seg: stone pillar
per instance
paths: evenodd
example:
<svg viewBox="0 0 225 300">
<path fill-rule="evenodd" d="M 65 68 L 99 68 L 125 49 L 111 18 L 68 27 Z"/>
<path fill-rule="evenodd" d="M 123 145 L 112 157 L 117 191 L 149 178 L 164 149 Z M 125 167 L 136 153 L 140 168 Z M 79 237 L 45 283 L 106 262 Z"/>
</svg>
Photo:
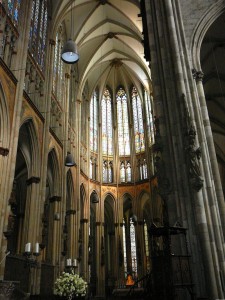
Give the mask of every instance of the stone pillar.
<svg viewBox="0 0 225 300">
<path fill-rule="evenodd" d="M 15 64 L 17 71 L 14 72 L 15 76 L 18 80 L 16 91 L 15 100 L 15 107 L 14 107 L 9 146 L 9 152 L 8 156 L 4 160 L 4 164 L 5 168 L 4 173 L 5 176 L 1 182 L 1 190 L 2 206 L 0 206 L 1 211 L 0 220 L 1 237 L 0 242 L 0 261 L 4 257 L 6 248 L 6 241 L 3 235 L 4 226 L 7 226 L 8 219 L 8 215 L 10 212 L 10 208 L 8 205 L 8 201 L 12 189 L 15 171 L 16 157 L 18 140 L 21 117 L 21 113 L 23 94 L 24 82 L 26 65 L 26 61 L 24 58 L 24 53 L 27 53 L 28 43 L 30 28 L 31 10 L 32 6 L 32 2 L 27 1 L 27 5 L 23 5 L 23 11 L 25 23 L 20 33 L 20 39 L 17 46 L 21 49 L 17 56 L 17 64 Z M 3 277 L 4 273 L 5 260 L 3 260 L 0 269 L 0 279 L 4 278 Z"/>
<path fill-rule="evenodd" d="M 184 34 L 181 24 L 182 17 L 179 13 L 179 2 L 174 0 L 162 1 L 154 1 L 149 2 L 145 1 L 148 20 L 149 38 L 151 53 L 151 61 L 154 95 L 155 111 L 158 121 L 158 126 L 160 134 L 157 142 L 162 155 L 161 165 L 158 164 L 159 169 L 157 174 L 160 192 L 168 211 L 168 223 L 173 224 L 178 219 L 189 226 L 189 233 L 192 240 L 194 235 L 201 246 L 202 252 L 200 253 L 196 243 L 192 243 L 192 253 L 195 260 L 202 261 L 205 271 L 205 278 L 206 284 L 205 293 L 212 299 L 221 298 L 221 284 L 219 281 L 219 276 L 217 260 L 220 256 L 223 265 L 223 257 L 216 253 L 215 243 L 221 248 L 221 237 L 219 237 L 219 242 L 216 242 L 213 234 L 221 235 L 218 229 L 215 233 L 207 221 L 212 218 L 209 208 L 209 195 L 204 187 L 197 190 L 193 190 L 188 175 L 188 166 L 185 160 L 185 143 L 182 130 L 183 124 L 182 116 L 184 108 L 178 108 L 182 105 L 180 100 L 182 95 L 187 95 L 186 105 L 188 105 L 188 111 L 190 115 L 190 119 L 194 125 L 197 119 L 193 107 L 194 100 L 190 98 L 190 91 L 192 83 L 192 78 L 190 78 L 190 67 L 187 61 L 186 45 L 183 38 Z M 200 162 L 202 177 L 207 176 L 202 163 Z M 193 264 L 194 270 L 200 271 L 199 265 Z M 199 131 L 196 140 L 198 145 L 200 137 Z M 192 215 L 193 209 L 195 213 L 194 218 Z M 198 293 L 201 291 L 197 285 Z"/>
<path fill-rule="evenodd" d="M 137 256 L 137 271 L 139 279 L 145 275 L 146 275 L 147 271 L 146 262 L 145 243 L 144 234 L 144 227 L 143 229 L 144 224 L 143 221 L 137 221 L 135 229 L 136 229 L 135 235 L 136 237 Z"/>
<path fill-rule="evenodd" d="M 97 255 L 96 260 L 96 268 L 97 280 L 96 285 L 97 283 L 96 290 L 96 297 L 94 298 L 101 299 L 105 299 L 105 279 L 104 256 L 103 250 L 104 252 L 104 226 L 102 222 L 96 222 L 96 251 Z"/>
<path fill-rule="evenodd" d="M 81 264 L 82 264 L 81 267 L 82 273 L 80 274 L 84 280 L 88 281 L 89 274 L 88 271 L 88 251 L 89 231 L 89 224 L 88 219 L 81 219 L 82 226 L 83 232 L 83 237 L 82 241 L 83 249 Z"/>
</svg>

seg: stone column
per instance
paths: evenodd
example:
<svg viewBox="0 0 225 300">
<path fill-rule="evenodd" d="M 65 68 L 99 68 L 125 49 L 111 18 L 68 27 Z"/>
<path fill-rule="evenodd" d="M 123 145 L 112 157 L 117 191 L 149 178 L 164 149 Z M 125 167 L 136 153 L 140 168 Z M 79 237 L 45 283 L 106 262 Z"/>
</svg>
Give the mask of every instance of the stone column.
<svg viewBox="0 0 225 300">
<path fill-rule="evenodd" d="M 18 80 L 15 97 L 15 105 L 13 115 L 10 138 L 9 147 L 9 153 L 7 157 L 5 157 L 4 165 L 5 165 L 4 176 L 1 182 L 1 190 L 2 206 L 0 206 L 1 211 L 0 220 L 1 237 L 0 242 L 0 261 L 4 257 L 6 248 L 6 241 L 3 235 L 4 226 L 7 226 L 8 216 L 10 212 L 10 208 L 8 204 L 8 199 L 9 199 L 13 184 L 15 171 L 16 159 L 19 131 L 21 118 L 21 114 L 23 95 L 24 82 L 26 65 L 26 59 L 24 59 L 24 53 L 27 53 L 28 43 L 30 28 L 31 10 L 32 6 L 32 2 L 27 1 L 27 5 L 23 5 L 23 11 L 25 23 L 20 33 L 20 39 L 18 42 L 18 47 L 21 49 L 17 56 L 17 64 L 15 64 L 17 71 L 14 72 L 15 76 Z M 0 279 L 2 279 L 4 275 L 5 260 L 3 260 L 0 269 Z"/>
<path fill-rule="evenodd" d="M 96 290 L 96 295 L 95 299 L 105 299 L 105 271 L 103 257 L 104 253 L 103 252 L 104 249 L 101 247 L 104 247 L 104 227 L 103 223 L 98 221 L 97 223 L 96 221 L 96 251 L 97 255 L 96 260 L 96 268 L 97 280 L 96 285 L 97 283 Z"/>
<path fill-rule="evenodd" d="M 88 273 L 88 250 L 89 232 L 89 226 L 88 219 L 81 219 L 81 221 L 83 228 L 83 237 L 82 241 L 83 245 L 83 249 L 82 262 L 81 260 L 82 265 L 81 267 L 82 273 L 81 275 L 84 280 L 88 281 L 89 274 Z"/>
<path fill-rule="evenodd" d="M 186 161 L 185 163 L 183 133 L 181 129 L 183 122 L 180 115 L 183 111 L 179 107 L 181 103 L 180 99 L 183 94 L 188 95 L 187 100 L 192 122 L 196 117 L 193 112 L 193 100 L 189 99 L 190 93 L 191 79 L 186 75 L 190 73 L 190 67 L 185 56 L 186 54 L 186 46 L 183 39 L 184 34 L 182 26 L 178 26 L 178 22 L 182 17 L 179 13 L 179 1 L 170 0 L 166 1 L 145 1 L 148 17 L 149 41 L 150 41 L 152 73 L 154 93 L 155 111 L 159 122 L 159 146 L 161 146 L 161 153 L 163 160 L 159 172 L 158 180 L 161 195 L 168 209 L 168 223 L 173 224 L 179 217 L 183 223 L 189 225 L 190 234 L 196 235 L 202 250 L 201 254 L 195 243 L 192 246 L 193 254 L 196 259 L 203 262 L 207 291 L 210 299 L 220 298 L 221 294 L 221 289 L 218 278 L 217 261 L 218 257 L 211 241 L 211 230 L 207 220 L 209 215 L 208 206 L 208 196 L 204 188 L 197 191 L 193 191 L 187 174 L 188 168 Z M 190 213 L 194 210 L 195 214 L 195 218 L 191 217 Z M 200 268 L 193 264 L 194 268 L 200 273 Z"/>
</svg>

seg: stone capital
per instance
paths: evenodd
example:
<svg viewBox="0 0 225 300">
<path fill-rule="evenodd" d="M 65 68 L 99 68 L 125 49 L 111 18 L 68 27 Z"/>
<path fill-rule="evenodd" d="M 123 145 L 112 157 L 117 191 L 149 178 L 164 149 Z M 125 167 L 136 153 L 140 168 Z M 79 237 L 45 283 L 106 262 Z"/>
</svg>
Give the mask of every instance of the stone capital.
<svg viewBox="0 0 225 300">
<path fill-rule="evenodd" d="M 76 210 L 73 210 L 71 209 L 66 211 L 66 216 L 74 215 L 76 212 Z"/>
<path fill-rule="evenodd" d="M 9 149 L 1 147 L 0 148 L 0 155 L 5 156 L 7 156 L 9 152 Z"/>
<path fill-rule="evenodd" d="M 55 40 L 51 39 L 49 40 L 49 44 L 55 46 L 56 44 Z"/>
<path fill-rule="evenodd" d="M 88 223 L 88 219 L 83 218 L 83 219 L 80 220 L 80 223 Z"/>
<path fill-rule="evenodd" d="M 61 201 L 61 196 L 57 196 L 55 195 L 51 197 L 50 196 L 49 201 L 52 203 L 57 201 L 57 202 Z"/>
<path fill-rule="evenodd" d="M 26 182 L 28 186 L 34 183 L 38 184 L 40 181 L 40 177 L 33 176 L 31 177 L 30 178 L 26 180 Z"/>
<path fill-rule="evenodd" d="M 193 77 L 197 82 L 200 81 L 202 81 L 204 76 L 204 74 L 201 70 L 199 71 L 198 71 L 195 69 L 192 70 Z"/>
</svg>

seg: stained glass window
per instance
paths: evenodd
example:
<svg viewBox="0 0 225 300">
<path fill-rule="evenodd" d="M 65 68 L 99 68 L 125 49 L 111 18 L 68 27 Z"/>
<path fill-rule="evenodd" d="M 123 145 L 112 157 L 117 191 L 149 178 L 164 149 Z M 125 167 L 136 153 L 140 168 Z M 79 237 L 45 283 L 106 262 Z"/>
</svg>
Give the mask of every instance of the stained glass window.
<svg viewBox="0 0 225 300">
<path fill-rule="evenodd" d="M 98 146 L 98 107 L 97 96 L 97 92 L 95 91 L 92 96 L 90 104 L 90 150 L 96 152 L 97 152 Z"/>
<path fill-rule="evenodd" d="M 116 96 L 117 106 L 117 113 L 118 131 L 118 135 L 119 155 L 121 156 L 126 155 L 130 155 L 130 145 L 129 128 L 128 113 L 127 100 L 127 96 L 124 89 L 120 87 L 117 92 Z"/>
<path fill-rule="evenodd" d="M 61 51 L 62 45 L 64 41 L 64 34 L 63 25 L 61 24 L 58 29 L 56 36 L 54 52 L 54 57 L 53 76 L 53 84 L 52 89 L 53 93 L 59 102 L 60 101 L 61 101 L 63 96 L 64 84 L 65 82 L 63 74 L 64 74 L 64 65 L 61 59 Z"/>
<path fill-rule="evenodd" d="M 131 253 L 132 267 L 132 271 L 136 273 L 137 271 L 137 265 L 136 250 L 136 246 L 135 229 L 134 223 L 131 217 L 130 220 L 130 233 L 131 249 Z"/>
<path fill-rule="evenodd" d="M 147 179 L 148 178 L 147 165 L 146 159 L 144 159 L 143 162 L 143 168 L 142 166 L 143 170 L 143 179 Z"/>
<path fill-rule="evenodd" d="M 47 27 L 47 20 L 48 16 L 47 7 L 47 0 L 33 0 L 32 9 L 31 26 L 30 31 L 29 46 L 29 50 L 41 69 L 44 70 L 45 56 L 46 41 Z"/>
<path fill-rule="evenodd" d="M 127 261 L 126 246 L 126 234 L 125 225 L 125 221 L 123 218 L 123 246 L 124 262 L 124 270 L 126 274 L 127 272 Z"/>
<path fill-rule="evenodd" d="M 145 248 L 146 260 L 146 264 L 147 270 L 150 270 L 150 261 L 149 246 L 148 231 L 147 225 L 145 219 L 144 221 L 144 236 Z"/>
<path fill-rule="evenodd" d="M 121 161 L 120 166 L 120 181 L 123 182 L 131 182 L 131 166 L 130 162 L 125 160 L 126 161 Z"/>
<path fill-rule="evenodd" d="M 93 179 L 93 170 L 92 159 L 90 159 L 90 166 L 89 164 L 90 171 L 89 169 L 90 173 L 90 178 Z"/>
<path fill-rule="evenodd" d="M 150 95 L 145 90 L 145 102 L 146 114 L 147 132 L 149 143 L 149 145 L 152 145 L 154 142 L 154 125 L 153 120 L 152 103 L 153 99 L 151 95 L 151 98 Z"/>
<path fill-rule="evenodd" d="M 123 161 L 122 160 L 120 167 L 120 178 L 121 182 L 125 182 L 126 178 L 125 177 L 125 165 Z"/>
<path fill-rule="evenodd" d="M 112 132 L 113 134 L 112 127 L 112 110 L 111 95 L 108 89 L 105 89 L 103 96 L 101 105 L 102 111 L 102 151 L 103 155 L 113 155 L 112 138 Z"/>
<path fill-rule="evenodd" d="M 11 17 L 14 24 L 15 25 L 17 25 L 19 20 L 19 12 L 21 1 L 22 0 L 8 0 L 8 13 Z"/>
<path fill-rule="evenodd" d="M 131 165 L 129 161 L 127 163 L 126 170 L 126 174 L 127 182 L 130 182 L 131 180 Z"/>
<path fill-rule="evenodd" d="M 113 166 L 112 161 L 110 161 L 104 160 L 103 163 L 103 183 L 111 183 L 113 180 Z"/>
<path fill-rule="evenodd" d="M 127 225 L 124 219 L 123 222 L 123 242 L 124 262 L 124 268 L 126 273 L 128 271 L 128 267 L 130 266 L 132 268 L 132 272 L 136 274 L 135 275 L 137 274 L 137 263 L 136 246 L 135 227 L 132 219 L 131 217 L 128 221 Z M 128 266 L 127 255 L 127 253 L 130 253 L 131 259 L 131 265 Z"/>
<path fill-rule="evenodd" d="M 134 126 L 135 143 L 135 147 L 136 153 L 139 153 L 145 151 L 144 131 L 143 119 L 141 101 L 137 91 L 135 87 L 133 87 L 132 92 L 132 106 L 133 110 Z"/>
<path fill-rule="evenodd" d="M 147 163 L 145 158 L 143 159 L 139 159 L 138 163 L 139 167 L 140 176 L 140 180 L 143 180 L 148 178 Z"/>
</svg>

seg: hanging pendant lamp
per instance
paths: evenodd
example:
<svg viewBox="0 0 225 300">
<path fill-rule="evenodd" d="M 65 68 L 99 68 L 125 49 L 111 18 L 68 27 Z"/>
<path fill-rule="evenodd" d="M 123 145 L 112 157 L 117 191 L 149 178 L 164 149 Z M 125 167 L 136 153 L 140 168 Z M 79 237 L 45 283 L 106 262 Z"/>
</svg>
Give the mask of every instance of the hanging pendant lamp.
<svg viewBox="0 0 225 300">
<path fill-rule="evenodd" d="M 71 28 L 70 29 L 70 35 L 72 38 L 69 39 L 64 45 L 62 49 L 61 56 L 62 61 L 68 64 L 72 64 L 76 63 L 79 59 L 79 55 L 77 50 L 77 46 L 75 42 L 71 39 L 73 38 L 74 34 L 74 22 L 73 9 L 72 5 L 73 1 L 71 1 L 71 5 L 70 10 L 71 14 L 70 19 Z"/>
<path fill-rule="evenodd" d="M 76 63 L 79 59 L 79 55 L 77 50 L 77 46 L 75 42 L 70 39 L 64 44 L 62 51 L 61 56 L 62 61 L 68 64 L 72 64 Z"/>
<path fill-rule="evenodd" d="M 74 166 L 75 164 L 75 162 L 71 153 L 69 152 L 67 152 L 67 155 L 65 159 L 65 166 L 70 167 Z"/>
</svg>

